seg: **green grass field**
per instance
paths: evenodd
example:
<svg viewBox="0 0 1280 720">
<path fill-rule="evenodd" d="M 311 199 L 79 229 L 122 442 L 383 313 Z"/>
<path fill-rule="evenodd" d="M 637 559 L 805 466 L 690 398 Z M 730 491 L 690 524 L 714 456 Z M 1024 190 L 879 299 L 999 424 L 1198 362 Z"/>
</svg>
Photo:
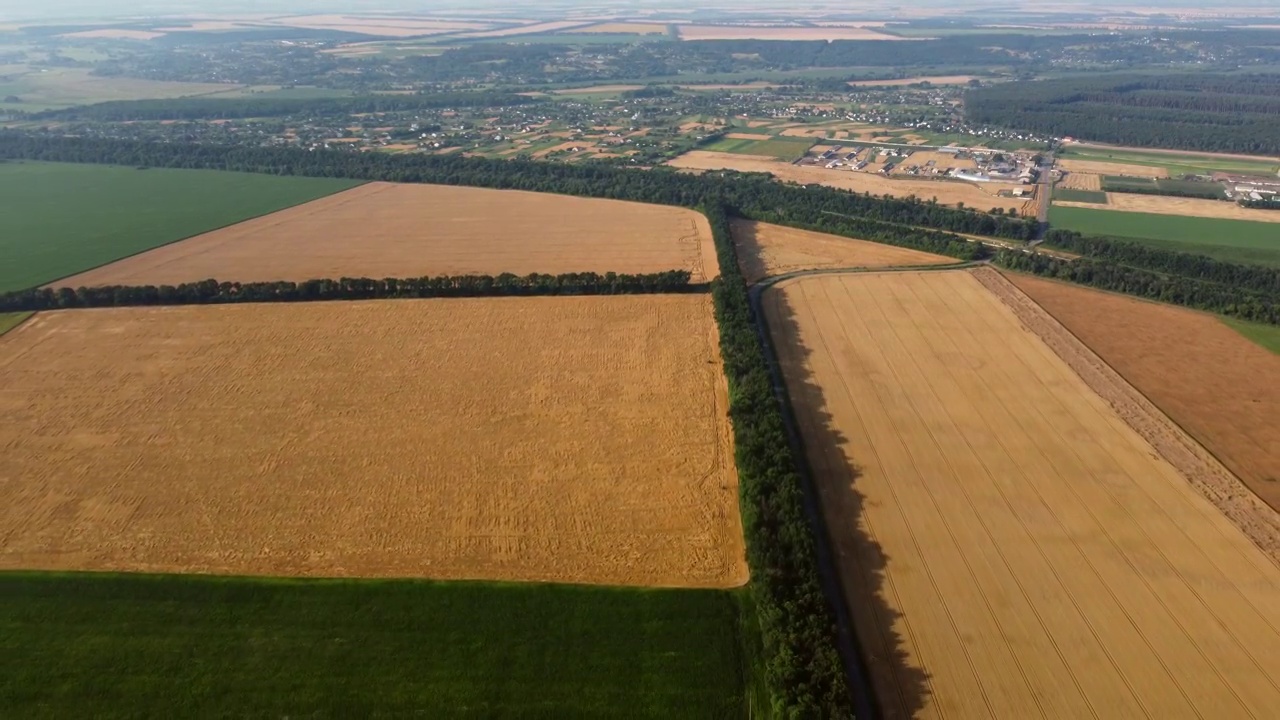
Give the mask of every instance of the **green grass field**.
<svg viewBox="0 0 1280 720">
<path fill-rule="evenodd" d="M 1104 192 L 1158 192 L 1172 196 L 1195 197 L 1226 200 L 1225 187 L 1220 183 L 1192 181 L 1164 178 L 1159 179 L 1109 175 L 1102 177 L 1102 188 Z"/>
<path fill-rule="evenodd" d="M 1105 192 L 1065 188 L 1055 188 L 1051 194 L 1054 199 L 1072 202 L 1078 202 L 1100 204 L 1107 204 L 1107 197 Z"/>
<path fill-rule="evenodd" d="M 1223 322 L 1250 340 L 1276 354 L 1280 354 L 1280 327 L 1244 321 L 1232 318 L 1222 318 Z"/>
<path fill-rule="evenodd" d="M 804 138 L 778 138 L 762 140 L 723 138 L 698 148 L 703 150 L 774 157 L 786 161 L 793 161 L 801 157 L 815 144 L 815 140 Z"/>
<path fill-rule="evenodd" d="M 1136 240 L 1148 245 L 1173 250 L 1207 255 L 1224 261 L 1280 267 L 1280 223 L 1274 223 L 1100 210 L 1083 208 L 1051 206 L 1049 216 L 1050 226 L 1077 231 L 1087 235 L 1110 236 Z"/>
<path fill-rule="evenodd" d="M 1242 174 L 1275 175 L 1280 168 L 1280 163 L 1264 158 L 1254 160 L 1241 158 L 1186 154 L 1157 153 L 1132 150 L 1068 147 L 1058 153 L 1061 158 L 1109 162 L 1166 168 L 1171 176 L 1176 177 L 1188 174 L 1208 174 L 1216 171 Z"/>
<path fill-rule="evenodd" d="M 98 165 L 0 162 L 0 255 L 6 259 L 0 267 L 0 292 L 18 290 L 50 282 L 158 246 L 328 195 L 358 185 L 353 181 L 197 170 L 139 169 Z"/>
<path fill-rule="evenodd" d="M 28 312 L 15 312 L 13 313 L 0 313 L 0 335 L 3 335 L 29 318 L 34 313 Z"/>
<path fill-rule="evenodd" d="M 739 592 L 690 590 L 639 590 L 523 584 L 438 583 L 419 581 L 295 581 L 208 577 L 89 574 L 0 573 L 0 709 L 13 718 L 208 717 L 741 718 L 747 714 L 746 664 Z"/>
</svg>

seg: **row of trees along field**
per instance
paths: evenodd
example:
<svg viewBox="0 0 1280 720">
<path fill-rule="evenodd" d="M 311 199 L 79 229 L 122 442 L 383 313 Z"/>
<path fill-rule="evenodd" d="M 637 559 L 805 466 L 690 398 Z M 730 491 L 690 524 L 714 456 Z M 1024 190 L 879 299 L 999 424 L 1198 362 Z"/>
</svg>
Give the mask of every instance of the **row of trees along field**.
<svg viewBox="0 0 1280 720">
<path fill-rule="evenodd" d="M 1031 254 L 1018 251 L 999 251 L 994 258 L 995 264 L 1010 269 L 1173 304 L 1210 311 L 1255 322 L 1280 325 L 1280 304 L 1274 294 L 1254 291 L 1224 283 L 1177 276 L 1088 257 L 1075 260 L 1064 260 L 1041 254 Z"/>
<path fill-rule="evenodd" d="M 174 286 L 168 285 L 37 288 L 0 294 L 0 312 L 33 311 L 57 309 L 131 306 L 213 304 L 407 298 L 561 295 L 592 295 L 705 292 L 708 286 L 691 284 L 689 270 L 673 270 L 653 274 L 584 273 L 516 275 L 512 274 L 372 279 L 366 278 L 316 279 L 297 283 L 286 281 L 244 283 L 207 280 Z"/>
<path fill-rule="evenodd" d="M 854 216 L 873 221 L 1020 240 L 1033 238 L 1038 224 L 1032 219 L 1020 219 L 946 207 L 913 199 L 880 198 L 827 187 L 784 184 L 758 173 L 717 172 L 697 176 L 664 168 L 645 170 L 588 163 L 570 164 L 514 159 L 502 160 L 416 154 L 390 154 L 342 150 L 173 144 L 0 132 L 0 159 L 22 159 L 147 167 L 192 168 L 379 181 L 443 184 L 546 192 L 696 208 L 715 197 L 749 214 L 768 214 L 782 222 L 808 222 L 821 226 L 821 214 Z"/>
<path fill-rule="evenodd" d="M 1201 74 L 1139 75 L 1080 76 L 1079 77 L 999 84 L 967 91 L 964 110 L 970 121 L 1059 136 L 1077 136 L 1092 140 L 1126 145 L 1212 151 L 1266 154 L 1280 153 L 1280 135 L 1275 131 L 1280 120 L 1280 74 L 1205 75 Z"/>
<path fill-rule="evenodd" d="M 786 718 L 852 718 L 851 694 L 837 646 L 837 628 L 830 602 L 820 582 L 814 528 L 807 517 L 801 481 L 758 332 L 760 320 L 755 317 L 730 233 L 729 214 L 722 203 L 711 202 L 703 208 L 712 231 L 722 276 L 711 284 L 724 364 L 730 391 L 730 410 L 735 440 L 735 457 L 739 475 L 741 512 L 752 581 L 750 585 L 762 632 L 765 682 L 772 695 L 774 715 Z"/>
<path fill-rule="evenodd" d="M 270 97 L 208 98 L 197 97 L 127 101 L 113 101 L 71 108 L 30 113 L 24 116 L 31 120 L 88 121 L 110 122 L 125 121 L 204 120 L 291 116 L 295 115 L 326 116 L 448 108 L 495 107 L 523 105 L 537 102 L 537 98 L 506 92 L 448 92 L 417 95 L 370 95 L 328 98 L 274 98 Z"/>
<path fill-rule="evenodd" d="M 1101 260 L 1107 260 L 1120 265 L 1148 270 L 1159 273 L 1223 284 L 1243 290 L 1266 294 L 1280 299 L 1280 269 L 1224 262 L 1205 256 L 1157 248 L 1127 240 L 1096 236 L 1086 236 L 1074 231 L 1054 229 L 1046 233 L 1044 245 Z"/>
</svg>

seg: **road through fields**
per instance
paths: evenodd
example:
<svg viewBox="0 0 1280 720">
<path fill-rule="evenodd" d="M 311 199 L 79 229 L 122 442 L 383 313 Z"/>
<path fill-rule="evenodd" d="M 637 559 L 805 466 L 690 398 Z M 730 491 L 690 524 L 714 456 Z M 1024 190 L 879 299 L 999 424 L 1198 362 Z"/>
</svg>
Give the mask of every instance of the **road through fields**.
<svg viewBox="0 0 1280 720">
<path fill-rule="evenodd" d="M 783 371 L 819 489 L 845 591 L 881 706 L 887 717 L 1012 718 L 1057 717 L 1263 718 L 1280 704 L 1280 685 L 1270 671 L 1280 663 L 1280 569 L 1201 496 L 1061 360 L 968 272 L 817 275 L 782 282 L 763 298 Z"/>
</svg>

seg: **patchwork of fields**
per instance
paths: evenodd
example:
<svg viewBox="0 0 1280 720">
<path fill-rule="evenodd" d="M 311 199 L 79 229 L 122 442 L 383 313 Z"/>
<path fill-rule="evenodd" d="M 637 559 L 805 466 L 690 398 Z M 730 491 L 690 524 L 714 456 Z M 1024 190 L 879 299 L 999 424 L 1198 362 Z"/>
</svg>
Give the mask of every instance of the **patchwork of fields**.
<svg viewBox="0 0 1280 720">
<path fill-rule="evenodd" d="M 1280 703 L 1280 687 L 1270 670 L 1280 661 L 1280 628 L 1271 609 L 1280 606 L 1280 568 L 1168 463 L 972 273 L 950 272 L 814 276 L 787 281 L 766 292 L 765 304 L 793 406 L 804 435 L 855 624 L 886 717 L 1237 717 L 1263 717 Z"/>
<path fill-rule="evenodd" d="M 0 293 L 45 284 L 144 251 L 354 187 L 358 181 L 292 177 L 199 170 L 137 169 L 96 164 L 0 163 L 0 253 L 7 261 L 0 265 Z"/>
<path fill-rule="evenodd" d="M 1010 280 L 1053 316 L 1208 449 L 1275 510 L 1280 509 L 1280 398 L 1280 357 L 1248 341 L 1212 315 L 1029 276 L 1010 274 Z"/>
<path fill-rule="evenodd" d="M 703 294 L 590 298 L 518 298 L 118 309 L 43 313 L 0 339 L 0 363 L 10 389 L 0 398 L 10 500 L 0 512 L 0 568 L 158 571 L 300 576 L 464 578 L 732 588 L 747 581 L 725 397 L 709 297 Z"/>
<path fill-rule="evenodd" d="M 1243 220 L 1118 211 L 1101 205 L 1073 206 L 1055 203 L 1050 209 L 1049 220 L 1053 227 L 1094 235 L 1120 237 L 1167 249 L 1206 255 L 1229 262 L 1252 263 L 1280 267 L 1280 226 L 1273 222 L 1259 222 Z M 1187 202 L 1217 202 L 1158 197 L 1154 200 L 1168 200 Z"/>
<path fill-rule="evenodd" d="M 212 278 L 242 282 L 350 277 L 417 277 L 427 275 L 562 273 L 586 271 L 644 273 L 689 269 L 695 282 L 707 281 L 718 274 L 709 228 L 703 215 L 679 208 L 538 193 L 417 184 L 370 183 L 356 189 L 199 236 L 59 281 L 58 286 L 174 284 Z"/>
</svg>

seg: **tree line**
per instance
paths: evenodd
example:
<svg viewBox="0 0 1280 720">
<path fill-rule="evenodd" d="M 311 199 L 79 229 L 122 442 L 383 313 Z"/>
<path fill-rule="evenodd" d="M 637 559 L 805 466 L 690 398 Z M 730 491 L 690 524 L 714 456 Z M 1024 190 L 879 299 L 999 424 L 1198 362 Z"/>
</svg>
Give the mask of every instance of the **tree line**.
<svg viewBox="0 0 1280 720">
<path fill-rule="evenodd" d="M 1132 75 L 1091 76 L 998 84 L 968 90 L 965 99 L 965 115 L 973 122 L 1060 136 L 1078 136 L 1097 141 L 1137 146 L 1263 154 L 1280 153 L 1280 136 L 1275 132 L 1280 119 L 1280 75 L 1263 74 L 1229 75 L 1198 74 Z"/>
<path fill-rule="evenodd" d="M 851 696 L 837 644 L 837 628 L 832 608 L 820 582 L 814 528 L 806 516 L 803 486 L 759 336 L 759 319 L 755 317 L 730 233 L 729 213 L 721 203 L 711 202 L 704 209 L 713 234 L 721 276 L 711 284 L 724 366 L 730 390 L 730 406 L 740 487 L 740 506 L 752 581 L 750 586 L 762 633 L 764 677 L 777 718 L 853 718 Z"/>
<path fill-rule="evenodd" d="M 208 98 L 196 97 L 127 101 L 112 101 L 63 109 L 29 113 L 25 117 L 32 120 L 84 121 L 116 122 L 121 121 L 208 120 L 291 116 L 304 115 L 313 117 L 450 108 L 498 107 L 521 105 L 537 102 L 537 98 L 506 92 L 444 92 L 428 94 L 398 95 L 369 95 L 323 98 L 250 97 L 232 98 Z"/>
<path fill-rule="evenodd" d="M 1069 261 L 1041 254 L 1033 254 L 1016 251 L 999 251 L 994 258 L 995 264 L 1010 269 L 1149 299 L 1218 313 L 1251 321 L 1276 325 L 1280 323 L 1280 306 L 1274 294 L 1258 292 L 1224 283 L 1178 276 L 1088 257 Z"/>
<path fill-rule="evenodd" d="M 1280 299 L 1280 269 L 1221 261 L 1206 256 L 1158 248 L 1127 240 L 1097 236 L 1087 236 L 1075 231 L 1052 229 L 1045 234 L 1045 245 L 1124 266 L 1231 286 L 1243 290 L 1266 294 Z"/>
<path fill-rule="evenodd" d="M 373 279 L 365 278 L 314 279 L 301 282 L 281 281 L 240 283 L 219 281 L 212 279 L 176 285 L 165 285 L 35 288 L 0 294 L 0 312 L 37 311 L 58 309 L 169 305 L 184 305 L 379 299 L 512 296 L 637 294 L 705 292 L 707 285 L 690 283 L 691 273 L 685 269 L 646 274 L 593 273 L 533 274 L 522 276 L 506 273 L 497 276 L 479 275 Z"/>
<path fill-rule="evenodd" d="M 546 192 L 696 208 L 715 197 L 747 213 L 775 213 L 780 217 L 804 217 L 820 212 L 859 217 L 880 222 L 1020 240 L 1034 238 L 1037 228 L 1036 220 L 994 216 L 987 213 L 950 208 L 917 199 L 877 197 L 823 186 L 802 186 L 777 182 L 760 173 L 712 172 L 697 176 L 664 168 L 646 170 L 590 163 L 570 164 L 518 159 L 490 159 L 405 153 L 395 154 L 275 147 L 228 146 L 146 142 L 0 131 L 0 158 L 107 164 L 140 167 L 192 168 L 395 182 L 430 183 Z"/>
</svg>

